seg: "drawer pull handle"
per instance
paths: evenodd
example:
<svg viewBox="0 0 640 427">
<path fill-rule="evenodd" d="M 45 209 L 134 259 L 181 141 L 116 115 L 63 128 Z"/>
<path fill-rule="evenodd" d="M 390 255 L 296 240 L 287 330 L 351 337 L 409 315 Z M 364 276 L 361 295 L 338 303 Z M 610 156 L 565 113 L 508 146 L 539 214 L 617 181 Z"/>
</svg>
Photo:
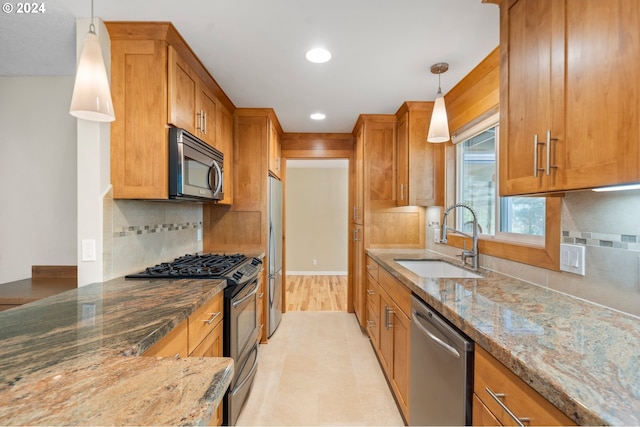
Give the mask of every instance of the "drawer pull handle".
<svg viewBox="0 0 640 427">
<path fill-rule="evenodd" d="M 203 321 L 209 325 L 211 325 L 221 314 L 221 312 L 218 312 L 214 313 L 210 313 L 211 317 L 210 319 L 206 320 Z"/>
<path fill-rule="evenodd" d="M 367 290 L 368 295 L 374 295 L 377 293 L 374 290 L 368 289 Z"/>
<path fill-rule="evenodd" d="M 260 292 L 262 293 L 258 293 L 257 296 L 259 299 L 263 298 L 264 294 L 264 292 Z"/>
<path fill-rule="evenodd" d="M 180 353 L 176 353 L 174 356 L 174 359 L 179 359 L 181 358 Z"/>
<path fill-rule="evenodd" d="M 500 399 L 505 397 L 505 393 L 495 393 L 490 390 L 489 387 L 486 387 L 485 390 L 512 419 L 521 427 L 525 427 L 523 423 L 526 422 L 528 423 L 531 420 L 528 418 L 520 418 L 515 415 Z"/>
</svg>

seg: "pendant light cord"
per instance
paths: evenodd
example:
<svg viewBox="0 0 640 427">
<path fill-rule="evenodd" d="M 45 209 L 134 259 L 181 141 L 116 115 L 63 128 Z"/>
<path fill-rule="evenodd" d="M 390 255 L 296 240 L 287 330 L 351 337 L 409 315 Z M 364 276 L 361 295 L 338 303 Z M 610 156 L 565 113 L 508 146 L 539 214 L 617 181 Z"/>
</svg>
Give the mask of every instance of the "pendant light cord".
<svg viewBox="0 0 640 427">
<path fill-rule="evenodd" d="M 94 2 L 95 1 L 91 0 L 91 20 L 89 32 L 95 34 L 94 15 Z"/>
</svg>

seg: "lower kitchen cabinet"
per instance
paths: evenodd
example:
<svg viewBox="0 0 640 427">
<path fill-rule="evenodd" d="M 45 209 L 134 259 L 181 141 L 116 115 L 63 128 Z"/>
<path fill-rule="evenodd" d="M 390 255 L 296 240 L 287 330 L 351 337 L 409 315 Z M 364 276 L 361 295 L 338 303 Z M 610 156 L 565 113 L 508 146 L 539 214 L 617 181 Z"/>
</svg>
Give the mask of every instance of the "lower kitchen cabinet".
<svg viewBox="0 0 640 427">
<path fill-rule="evenodd" d="M 188 324 L 185 320 L 177 326 L 145 352 L 143 356 L 173 357 L 186 357 L 188 353 L 188 347 L 187 343 L 188 339 Z"/>
<path fill-rule="evenodd" d="M 223 357 L 223 312 L 224 296 L 222 291 L 208 301 L 164 337 L 145 352 L 143 356 L 174 357 Z M 209 424 L 219 426 L 223 421 L 223 406 L 221 402 Z"/>
<path fill-rule="evenodd" d="M 371 259 L 367 257 L 367 328 L 371 341 L 396 400 L 405 420 L 409 421 L 409 411 L 408 404 L 409 400 L 410 350 L 410 321 L 409 317 L 411 293 L 389 273 Z"/>
<path fill-rule="evenodd" d="M 565 426 L 577 425 L 553 405 L 486 351 L 477 345 L 475 349 L 474 382 L 473 425 L 517 425 L 516 417 L 523 423 L 530 426 L 537 425 L 561 425 Z"/>
</svg>

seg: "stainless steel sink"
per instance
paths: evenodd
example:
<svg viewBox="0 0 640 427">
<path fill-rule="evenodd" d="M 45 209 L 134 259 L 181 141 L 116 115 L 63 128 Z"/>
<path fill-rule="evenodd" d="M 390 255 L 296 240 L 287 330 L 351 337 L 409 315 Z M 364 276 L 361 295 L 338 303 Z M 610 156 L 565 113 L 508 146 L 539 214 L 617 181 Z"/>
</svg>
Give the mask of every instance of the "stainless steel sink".
<svg viewBox="0 0 640 427">
<path fill-rule="evenodd" d="M 395 261 L 402 266 L 421 277 L 444 278 L 482 278 L 483 276 L 441 260 L 414 260 L 396 259 Z"/>
</svg>

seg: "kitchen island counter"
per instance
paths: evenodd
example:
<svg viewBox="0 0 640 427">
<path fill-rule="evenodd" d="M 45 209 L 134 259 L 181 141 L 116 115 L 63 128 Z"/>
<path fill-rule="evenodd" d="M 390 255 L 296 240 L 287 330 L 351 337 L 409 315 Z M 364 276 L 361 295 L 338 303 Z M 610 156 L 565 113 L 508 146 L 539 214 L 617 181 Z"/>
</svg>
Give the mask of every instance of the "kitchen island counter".
<svg viewBox="0 0 640 427">
<path fill-rule="evenodd" d="M 127 280 L 120 278 L 75 289 L 0 313 L 0 424 L 15 425 L 206 425 L 213 416 L 233 376 L 233 361 L 228 358 L 172 358 L 138 357 L 203 304 L 226 288 L 225 280 Z"/>
<path fill-rule="evenodd" d="M 543 287 L 480 268 L 481 279 L 429 278 L 420 277 L 397 263 L 398 259 L 445 259 L 459 266 L 460 261 L 429 250 L 367 249 L 368 255 L 419 297 L 430 305 L 554 405 L 579 425 L 640 425 L 640 319 L 632 316 Z"/>
</svg>

